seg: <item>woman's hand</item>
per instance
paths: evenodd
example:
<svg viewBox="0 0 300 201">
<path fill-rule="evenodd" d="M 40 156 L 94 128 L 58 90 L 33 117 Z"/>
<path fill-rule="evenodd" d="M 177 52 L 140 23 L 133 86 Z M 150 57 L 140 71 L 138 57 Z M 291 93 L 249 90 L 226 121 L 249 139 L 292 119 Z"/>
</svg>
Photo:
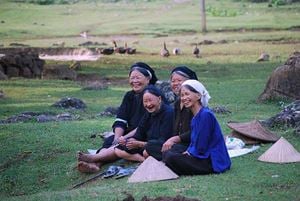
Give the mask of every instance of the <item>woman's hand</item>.
<svg viewBox="0 0 300 201">
<path fill-rule="evenodd" d="M 126 144 L 127 139 L 123 136 L 121 136 L 118 140 L 119 144 L 123 145 L 127 145 Z"/>
<path fill-rule="evenodd" d="M 171 138 L 170 138 L 163 144 L 161 152 L 162 151 L 163 152 L 168 150 L 172 148 L 171 147 L 175 144 L 175 141 Z"/>
<path fill-rule="evenodd" d="M 135 140 L 137 139 L 131 138 L 127 140 L 126 147 L 129 149 L 133 149 L 143 147 L 145 144 L 145 142 L 139 141 Z"/>
<path fill-rule="evenodd" d="M 115 135 L 114 139 L 112 143 L 112 145 L 115 145 L 119 143 L 119 138 Z"/>
</svg>

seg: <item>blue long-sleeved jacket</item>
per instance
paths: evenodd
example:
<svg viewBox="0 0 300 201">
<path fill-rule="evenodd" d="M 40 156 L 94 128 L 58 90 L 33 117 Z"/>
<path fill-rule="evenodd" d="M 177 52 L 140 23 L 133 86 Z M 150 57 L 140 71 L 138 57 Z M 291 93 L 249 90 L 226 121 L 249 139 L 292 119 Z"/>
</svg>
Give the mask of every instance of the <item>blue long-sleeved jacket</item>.
<svg viewBox="0 0 300 201">
<path fill-rule="evenodd" d="M 206 158 L 210 157 L 211 159 L 212 165 L 214 172 L 219 173 L 223 172 L 229 169 L 231 165 L 231 161 L 227 150 L 222 132 L 218 122 L 211 110 L 207 108 L 203 107 L 193 118 L 191 124 L 191 142 L 189 146 L 187 151 L 194 157 L 199 158 Z"/>
</svg>

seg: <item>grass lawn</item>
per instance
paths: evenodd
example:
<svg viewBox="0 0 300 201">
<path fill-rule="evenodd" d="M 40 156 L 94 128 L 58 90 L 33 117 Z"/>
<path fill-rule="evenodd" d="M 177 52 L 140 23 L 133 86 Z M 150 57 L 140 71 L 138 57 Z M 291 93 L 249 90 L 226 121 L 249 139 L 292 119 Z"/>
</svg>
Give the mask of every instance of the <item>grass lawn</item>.
<svg viewBox="0 0 300 201">
<path fill-rule="evenodd" d="M 198 29 L 198 1 L 122 1 L 115 3 L 106 3 L 91 0 L 81 1 L 75 4 L 42 6 L 5 0 L 0 2 L 0 19 L 6 22 L 0 24 L 0 45 L 7 47 L 12 42 L 18 42 L 37 47 L 47 47 L 58 41 L 65 41 L 67 46 L 73 47 L 85 41 L 77 35 L 84 30 L 89 30 L 91 41 L 110 43 L 112 39 L 117 39 L 120 44 L 126 41 L 137 48 L 138 55 L 117 55 L 103 56 L 97 61 L 90 61 L 81 62 L 82 68 L 78 73 L 96 73 L 111 79 L 127 79 L 129 66 L 136 61 L 144 61 L 152 66 L 161 80 L 167 80 L 171 69 L 175 66 L 184 64 L 196 71 L 199 78 L 206 86 L 212 97 L 210 107 L 224 106 L 230 110 L 230 114 L 216 114 L 224 134 L 229 135 L 230 129 L 225 125 L 229 121 L 247 122 L 256 119 L 262 120 L 273 116 L 282 110 L 282 104 L 287 105 L 291 101 L 285 100 L 257 103 L 256 99 L 263 90 L 270 74 L 277 66 L 282 65 L 293 51 L 300 50 L 300 33 L 292 27 L 298 27 L 300 3 L 272 8 L 268 8 L 266 3 L 256 4 L 234 2 L 227 0 L 218 0 L 207 1 L 208 21 L 209 33 L 201 34 Z M 127 184 L 127 177 L 119 180 L 111 179 L 94 181 L 78 189 L 70 190 L 73 185 L 92 176 L 81 174 L 76 170 L 76 151 L 99 147 L 103 141 L 98 134 L 111 129 L 114 118 L 97 116 L 108 106 L 118 106 L 124 94 L 130 86 L 110 84 L 107 90 L 96 91 L 82 90 L 80 83 L 70 81 L 14 78 L 0 81 L 0 90 L 4 91 L 6 97 L 0 100 L 0 120 L 27 111 L 44 112 L 48 111 L 58 113 L 67 112 L 78 115 L 79 119 L 75 121 L 37 123 L 33 121 L 11 124 L 0 124 L 0 200 L 123 200 L 128 192 L 138 201 L 144 196 L 154 198 L 160 196 L 174 196 L 178 195 L 212 201 L 219 200 L 278 200 L 283 201 L 300 200 L 300 163 L 284 164 L 272 164 L 260 162 L 256 159 L 272 145 L 264 144 L 254 153 L 232 159 L 232 167 L 230 171 L 219 175 L 193 176 L 183 176 L 176 180 L 138 184 Z M 51 107 L 55 102 L 66 96 L 80 98 L 88 107 L 83 111 L 62 110 Z M 300 136 L 295 134 L 292 129 L 274 128 L 273 132 L 285 138 L 300 152 Z M 191 55 L 193 43 L 205 40 L 215 41 L 226 40 L 225 44 L 200 45 L 202 57 L 197 59 Z M 179 46 L 182 50 L 182 55 L 163 58 L 158 55 L 164 40 L 170 49 Z M 262 51 L 269 53 L 271 57 L 269 62 L 255 62 Z M 70 63 L 47 61 L 47 64 Z"/>
</svg>

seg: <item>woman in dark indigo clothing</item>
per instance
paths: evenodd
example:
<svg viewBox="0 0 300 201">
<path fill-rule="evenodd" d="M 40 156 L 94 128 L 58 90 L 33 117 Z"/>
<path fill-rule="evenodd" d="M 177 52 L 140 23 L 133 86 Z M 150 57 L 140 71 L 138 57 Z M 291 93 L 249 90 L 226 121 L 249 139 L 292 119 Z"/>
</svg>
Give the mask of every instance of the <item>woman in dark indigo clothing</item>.
<svg viewBox="0 0 300 201">
<path fill-rule="evenodd" d="M 97 154 L 87 154 L 80 152 L 78 154 L 78 170 L 82 172 L 90 173 L 97 172 L 100 168 L 103 163 L 115 161 L 119 157 L 115 156 L 114 147 L 118 142 L 120 137 L 126 134 L 128 137 L 133 136 L 140 121 L 146 111 L 143 105 L 142 98 L 142 93 L 145 88 L 150 84 L 155 84 L 157 80 L 154 70 L 148 65 L 142 62 L 139 62 L 132 65 L 130 69 L 129 76 L 129 83 L 132 89 L 126 93 L 118 110 L 117 117 L 113 125 L 112 126 L 114 134 L 106 139 L 105 140 L 102 147 L 99 149 Z"/>
<path fill-rule="evenodd" d="M 174 128 L 174 132 L 175 136 L 172 137 L 166 141 L 163 145 L 162 150 L 163 152 L 168 151 L 178 152 L 181 153 L 186 150 L 190 142 L 190 124 L 193 117 L 192 112 L 181 103 L 179 94 L 181 86 L 183 82 L 189 79 L 193 79 L 198 80 L 196 73 L 187 67 L 185 66 L 178 66 L 172 70 L 170 78 L 171 88 L 173 92 L 177 98 L 174 104 L 175 119 Z"/>
<path fill-rule="evenodd" d="M 230 169 L 231 163 L 224 140 L 222 132 L 218 122 L 213 113 L 207 106 L 210 98 L 209 94 L 203 85 L 198 80 L 187 80 L 182 85 L 180 94 L 181 96 L 181 100 L 185 107 L 189 108 L 192 112 L 194 116 L 191 123 L 191 142 L 186 151 L 182 153 L 168 152 L 164 155 L 164 160 L 167 166 L 171 168 L 175 172 L 180 175 L 195 175 L 200 174 L 221 173 L 229 169 Z"/>
<path fill-rule="evenodd" d="M 132 138 L 122 137 L 119 142 L 120 145 L 115 148 L 115 154 L 119 157 L 128 160 L 141 162 L 145 160 L 148 156 L 152 156 L 158 160 L 162 160 L 162 154 L 161 149 L 164 142 L 172 136 L 173 132 L 174 111 L 171 107 L 164 102 L 162 92 L 154 86 L 148 86 L 143 93 L 143 104 L 147 112 L 143 117 L 139 125 L 135 134 Z"/>
</svg>

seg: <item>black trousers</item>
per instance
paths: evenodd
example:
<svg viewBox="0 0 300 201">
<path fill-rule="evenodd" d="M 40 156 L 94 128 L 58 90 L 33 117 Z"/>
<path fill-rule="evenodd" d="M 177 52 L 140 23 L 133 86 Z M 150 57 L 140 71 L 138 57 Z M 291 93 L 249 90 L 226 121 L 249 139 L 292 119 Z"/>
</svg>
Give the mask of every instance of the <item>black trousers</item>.
<svg viewBox="0 0 300 201">
<path fill-rule="evenodd" d="M 161 150 L 162 148 L 163 142 L 158 140 L 149 140 L 146 145 L 145 148 L 145 149 L 149 155 L 153 157 L 157 160 L 161 161 L 162 159 L 162 154 Z"/>
<path fill-rule="evenodd" d="M 163 156 L 163 160 L 168 167 L 173 170 L 176 174 L 181 175 L 200 175 L 213 173 L 212 165 L 211 162 L 210 158 L 204 159 L 202 159 L 196 158 L 187 154 L 178 153 L 170 151 L 167 151 Z"/>
</svg>

